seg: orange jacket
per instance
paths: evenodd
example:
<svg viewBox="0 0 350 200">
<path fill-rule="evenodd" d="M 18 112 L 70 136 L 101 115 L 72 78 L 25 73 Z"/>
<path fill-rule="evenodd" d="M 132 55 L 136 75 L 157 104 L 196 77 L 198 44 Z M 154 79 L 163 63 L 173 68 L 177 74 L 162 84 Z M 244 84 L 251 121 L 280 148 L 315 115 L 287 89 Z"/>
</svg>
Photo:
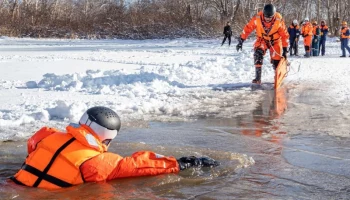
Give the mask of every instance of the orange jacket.
<svg viewBox="0 0 350 200">
<path fill-rule="evenodd" d="M 302 30 L 301 32 L 302 36 L 306 37 L 308 36 L 312 36 L 313 34 L 313 26 L 308 22 L 306 23 L 302 26 Z"/>
<path fill-rule="evenodd" d="M 252 31 L 256 30 L 256 36 L 258 40 L 264 39 L 265 41 L 269 41 L 282 40 L 282 46 L 284 47 L 288 47 L 289 40 L 289 35 L 287 31 L 287 29 L 280 13 L 276 13 L 272 21 L 268 23 L 267 22 L 263 22 L 263 12 L 261 11 L 249 21 L 244 28 L 241 34 L 241 38 L 246 40 Z M 266 32 L 264 28 L 270 28 L 270 31 Z"/>
<path fill-rule="evenodd" d="M 55 129 L 44 127 L 28 140 L 28 156 L 25 162 L 21 168 L 11 179 L 16 183 L 28 186 L 51 189 L 55 189 L 80 184 L 84 182 L 92 182 L 108 180 L 124 177 L 141 176 L 154 175 L 178 172 L 179 168 L 177 161 L 174 157 L 165 157 L 148 151 L 136 152 L 130 157 L 123 158 L 117 154 L 106 152 L 107 148 L 99 141 L 95 135 L 88 131 L 86 127 L 82 126 L 67 126 L 67 133 L 63 133 L 59 132 Z"/>
</svg>

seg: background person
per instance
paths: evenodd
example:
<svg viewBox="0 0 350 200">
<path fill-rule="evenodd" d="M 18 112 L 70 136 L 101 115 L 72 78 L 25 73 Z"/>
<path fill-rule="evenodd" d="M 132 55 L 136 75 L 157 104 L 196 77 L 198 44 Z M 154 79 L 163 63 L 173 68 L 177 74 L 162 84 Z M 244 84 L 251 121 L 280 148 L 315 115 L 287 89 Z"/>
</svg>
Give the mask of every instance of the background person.
<svg viewBox="0 0 350 200">
<path fill-rule="evenodd" d="M 288 32 L 290 37 L 289 36 L 290 49 L 289 47 L 290 56 L 294 55 L 298 56 L 298 43 L 300 35 L 300 28 L 296 19 L 294 19 L 292 23 L 288 28 Z"/>
<path fill-rule="evenodd" d="M 342 55 L 339 57 L 346 57 L 346 51 L 345 51 L 346 49 L 349 53 L 350 55 L 350 47 L 348 45 L 348 40 L 350 37 L 350 32 L 346 21 L 343 21 L 342 24 L 340 39 L 341 41 L 341 45 Z"/>
<path fill-rule="evenodd" d="M 319 53 L 321 52 L 322 57 L 323 56 L 325 55 L 326 45 L 326 38 L 328 34 L 328 27 L 325 22 L 324 20 L 321 21 L 320 32 L 321 30 L 320 38 Z"/>
<path fill-rule="evenodd" d="M 303 36 L 304 40 L 305 53 L 304 56 L 306 57 L 310 57 L 311 53 L 311 45 L 313 32 L 313 28 L 311 24 L 309 22 L 309 18 L 306 17 L 303 24 L 301 34 Z"/>
<path fill-rule="evenodd" d="M 229 45 L 229 47 L 231 43 L 232 29 L 230 25 L 230 22 L 227 22 L 226 26 L 224 28 L 223 35 L 224 33 L 224 38 L 222 42 L 222 45 L 220 46 L 223 46 L 226 40 L 227 37 L 228 39 Z"/>
<path fill-rule="evenodd" d="M 312 49 L 312 56 L 318 56 L 319 54 L 319 50 L 320 34 L 321 34 L 320 29 L 317 23 L 317 21 L 313 21 L 312 25 L 313 27 L 313 32 Z"/>
</svg>

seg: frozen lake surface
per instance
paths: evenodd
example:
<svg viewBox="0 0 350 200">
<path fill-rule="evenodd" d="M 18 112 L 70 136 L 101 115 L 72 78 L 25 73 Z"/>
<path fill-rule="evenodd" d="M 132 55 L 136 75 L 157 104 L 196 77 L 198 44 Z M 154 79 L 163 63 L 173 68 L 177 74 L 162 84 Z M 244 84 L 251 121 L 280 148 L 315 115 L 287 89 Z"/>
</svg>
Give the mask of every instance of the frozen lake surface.
<svg viewBox="0 0 350 200">
<path fill-rule="evenodd" d="M 105 199 L 128 199 L 132 198 L 157 199 L 345 199 L 350 195 L 349 144 L 350 127 L 349 123 L 350 71 L 350 58 L 340 59 L 340 44 L 329 40 L 326 56 L 307 59 L 291 57 L 291 68 L 282 88 L 275 97 L 274 91 L 267 89 L 252 90 L 249 84 L 254 75 L 252 42 L 244 43 L 243 52 L 237 53 L 233 48 L 219 47 L 221 41 L 184 39 L 174 40 L 147 40 L 143 41 L 111 40 L 88 41 L 84 40 L 45 40 L 0 38 L 0 199 L 93 199 L 98 197 Z M 222 165 L 213 169 L 184 171 L 178 174 L 116 180 L 105 183 L 90 183 L 59 191 L 49 191 L 23 187 L 7 182 L 6 178 L 16 172 L 26 157 L 26 139 L 43 125 L 53 126 L 63 130 L 69 122 L 78 120 L 87 108 L 96 105 L 108 106 L 116 110 L 122 119 L 122 130 L 109 149 L 125 157 L 138 150 L 150 150 L 166 155 L 182 156 L 195 155 L 208 155 L 220 161 Z M 273 80 L 273 70 L 266 55 L 263 68 L 263 80 L 268 86 Z"/>
</svg>

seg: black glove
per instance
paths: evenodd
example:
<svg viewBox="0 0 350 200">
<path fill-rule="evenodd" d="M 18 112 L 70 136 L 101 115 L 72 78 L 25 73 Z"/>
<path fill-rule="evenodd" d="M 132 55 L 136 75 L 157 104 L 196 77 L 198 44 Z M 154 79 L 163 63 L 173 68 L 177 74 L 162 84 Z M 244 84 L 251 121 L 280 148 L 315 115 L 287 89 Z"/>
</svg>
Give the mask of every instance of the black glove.
<svg viewBox="0 0 350 200">
<path fill-rule="evenodd" d="M 211 158 L 207 157 L 200 157 L 198 158 L 194 156 L 190 156 L 188 157 L 182 157 L 178 159 L 177 160 L 177 161 L 179 165 L 180 170 L 184 170 L 193 167 L 214 167 L 220 165 L 220 163 Z"/>
<path fill-rule="evenodd" d="M 236 49 L 237 51 L 242 50 L 242 46 L 243 46 L 244 39 L 240 38 L 239 37 L 238 42 L 239 42 L 236 47 Z"/>
<path fill-rule="evenodd" d="M 283 47 L 283 51 L 282 55 L 286 60 L 287 58 L 287 54 L 288 52 L 287 47 Z"/>
</svg>

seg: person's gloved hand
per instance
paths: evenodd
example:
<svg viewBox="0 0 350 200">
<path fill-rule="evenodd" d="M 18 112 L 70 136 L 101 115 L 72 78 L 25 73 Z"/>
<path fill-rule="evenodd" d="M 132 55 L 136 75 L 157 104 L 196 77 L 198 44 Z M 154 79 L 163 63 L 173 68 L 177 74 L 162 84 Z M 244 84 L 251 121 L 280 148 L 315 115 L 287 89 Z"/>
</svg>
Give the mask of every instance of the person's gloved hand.
<svg viewBox="0 0 350 200">
<path fill-rule="evenodd" d="M 316 37 L 314 40 L 314 43 L 317 43 L 318 39 Z"/>
<path fill-rule="evenodd" d="M 207 157 L 200 157 L 198 158 L 194 156 L 190 156 L 188 157 L 182 157 L 178 159 L 177 160 L 177 161 L 179 165 L 180 170 L 184 170 L 193 167 L 214 167 L 220 165 L 220 163 L 211 158 Z"/>
<path fill-rule="evenodd" d="M 287 54 L 288 52 L 287 47 L 283 47 L 283 51 L 282 55 L 286 60 L 287 58 Z"/>
<path fill-rule="evenodd" d="M 238 40 L 238 45 L 237 43 L 236 49 L 237 51 L 242 50 L 242 46 L 243 46 L 244 39 L 240 38 Z"/>
</svg>

